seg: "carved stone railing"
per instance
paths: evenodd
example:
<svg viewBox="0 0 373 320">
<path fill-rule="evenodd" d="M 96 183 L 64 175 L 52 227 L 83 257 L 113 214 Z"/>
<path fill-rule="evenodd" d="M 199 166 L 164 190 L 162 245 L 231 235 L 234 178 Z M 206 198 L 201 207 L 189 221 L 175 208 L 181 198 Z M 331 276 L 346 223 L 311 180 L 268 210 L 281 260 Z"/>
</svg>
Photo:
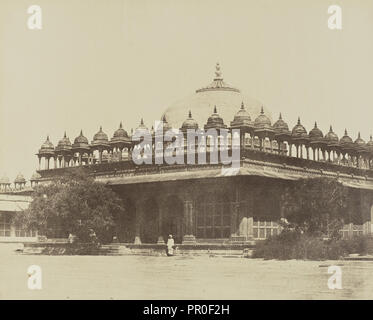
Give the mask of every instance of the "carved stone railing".
<svg viewBox="0 0 373 320">
<path fill-rule="evenodd" d="M 265 152 L 249 148 L 241 148 L 240 153 L 241 160 L 248 160 L 259 161 L 264 163 L 297 167 L 301 169 L 307 168 L 312 170 L 327 171 L 344 174 L 369 178 L 373 178 L 373 170 L 347 166 L 334 163 L 327 161 L 318 161 L 281 155 L 274 153 Z M 199 164 L 193 165 L 183 164 L 177 165 L 160 164 L 147 164 L 137 165 L 131 160 L 127 159 L 119 161 L 85 165 L 79 166 L 89 174 L 98 176 L 107 175 L 114 176 L 121 173 L 128 172 L 134 175 L 139 175 L 143 174 L 160 172 L 163 170 L 179 170 L 183 171 L 190 167 L 201 168 L 211 166 L 210 161 L 209 152 L 206 155 L 206 164 Z M 46 170 L 39 170 L 38 173 L 42 176 L 42 180 L 47 180 L 55 177 L 62 176 L 70 172 L 72 168 L 79 168 L 77 167 L 65 167 Z M 151 163 L 155 163 L 154 155 Z M 186 154 L 184 163 L 187 163 Z M 229 156 L 231 156 L 231 150 L 229 150 Z"/>
</svg>

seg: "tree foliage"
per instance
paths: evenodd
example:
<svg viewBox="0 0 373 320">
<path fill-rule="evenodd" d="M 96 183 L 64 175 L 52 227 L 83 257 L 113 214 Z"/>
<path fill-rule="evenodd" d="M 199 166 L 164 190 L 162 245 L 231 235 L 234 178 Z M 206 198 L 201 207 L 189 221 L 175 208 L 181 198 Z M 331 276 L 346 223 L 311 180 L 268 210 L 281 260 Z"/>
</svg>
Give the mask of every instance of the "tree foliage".
<svg viewBox="0 0 373 320">
<path fill-rule="evenodd" d="M 346 218 L 347 196 L 347 188 L 335 179 L 329 178 L 312 178 L 310 179 L 303 179 L 295 182 L 294 185 L 286 190 L 284 198 L 284 214 L 289 223 L 295 228 L 300 230 L 305 233 L 316 236 L 327 235 L 333 237 L 338 237 L 339 231 L 342 227 L 343 223 Z"/>
<path fill-rule="evenodd" d="M 93 232 L 99 241 L 103 243 L 111 241 L 115 231 L 115 217 L 124 213 L 124 207 L 121 199 L 109 188 L 105 184 L 94 181 L 94 179 L 86 174 L 80 169 L 72 170 L 70 174 L 64 177 L 54 180 L 49 184 L 37 186 L 32 196 L 33 200 L 28 209 L 20 213 L 16 217 L 17 222 L 28 229 L 36 229 L 39 233 L 48 237 L 66 237 L 70 234 L 74 234 L 79 242 L 91 242 Z"/>
</svg>

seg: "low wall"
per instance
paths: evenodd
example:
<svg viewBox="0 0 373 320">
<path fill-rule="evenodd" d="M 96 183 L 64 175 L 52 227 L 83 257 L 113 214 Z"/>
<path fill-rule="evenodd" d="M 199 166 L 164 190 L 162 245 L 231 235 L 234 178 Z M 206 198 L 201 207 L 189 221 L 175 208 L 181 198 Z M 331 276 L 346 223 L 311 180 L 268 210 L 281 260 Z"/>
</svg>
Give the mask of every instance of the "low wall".
<svg viewBox="0 0 373 320">
<path fill-rule="evenodd" d="M 35 242 L 37 241 L 37 237 L 20 237 L 12 236 L 10 237 L 0 237 L 0 243 L 20 243 L 31 242 Z"/>
<path fill-rule="evenodd" d="M 98 248 L 89 244 L 52 243 L 46 243 L 40 242 L 38 243 L 25 243 L 24 245 L 23 254 L 57 255 L 150 255 L 157 256 L 166 255 L 166 245 L 154 244 L 143 244 L 139 245 L 131 244 L 115 244 L 103 245 Z M 174 255 L 199 255 L 222 256 L 236 256 L 234 257 L 250 256 L 255 243 L 249 243 L 247 244 L 199 244 L 175 245 Z"/>
</svg>

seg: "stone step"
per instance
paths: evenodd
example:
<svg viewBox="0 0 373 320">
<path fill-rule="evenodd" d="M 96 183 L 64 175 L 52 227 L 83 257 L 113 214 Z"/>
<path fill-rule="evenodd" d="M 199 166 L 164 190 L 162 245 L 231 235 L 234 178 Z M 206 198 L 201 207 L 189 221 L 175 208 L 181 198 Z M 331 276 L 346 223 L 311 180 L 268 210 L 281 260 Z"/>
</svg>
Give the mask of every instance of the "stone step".
<svg viewBox="0 0 373 320">
<path fill-rule="evenodd" d="M 76 250 L 68 244 L 53 244 L 33 243 L 24 246 L 23 254 L 40 254 L 53 255 L 76 254 L 82 254 L 97 255 L 123 256 L 126 255 L 142 255 L 161 256 L 166 255 L 166 245 L 147 244 L 143 245 L 123 244 L 113 244 L 103 245 L 99 248 L 91 248 L 86 251 L 83 249 L 82 251 Z M 175 245 L 174 255 L 178 256 L 198 256 L 202 255 L 230 257 L 244 257 L 249 256 L 253 246 L 251 245 L 239 245 L 205 244 L 198 244 L 196 245 Z"/>
</svg>

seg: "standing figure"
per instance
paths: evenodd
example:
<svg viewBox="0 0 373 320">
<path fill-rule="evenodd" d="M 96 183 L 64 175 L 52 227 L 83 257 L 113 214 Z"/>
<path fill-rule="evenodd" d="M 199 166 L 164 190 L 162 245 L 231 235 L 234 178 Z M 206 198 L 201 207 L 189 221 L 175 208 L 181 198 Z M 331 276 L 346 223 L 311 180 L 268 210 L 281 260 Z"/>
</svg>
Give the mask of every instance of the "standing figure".
<svg viewBox="0 0 373 320">
<path fill-rule="evenodd" d="M 174 240 L 172 236 L 173 235 L 169 235 L 167 243 L 167 256 L 173 256 L 174 252 L 173 245 L 174 247 Z"/>
</svg>

